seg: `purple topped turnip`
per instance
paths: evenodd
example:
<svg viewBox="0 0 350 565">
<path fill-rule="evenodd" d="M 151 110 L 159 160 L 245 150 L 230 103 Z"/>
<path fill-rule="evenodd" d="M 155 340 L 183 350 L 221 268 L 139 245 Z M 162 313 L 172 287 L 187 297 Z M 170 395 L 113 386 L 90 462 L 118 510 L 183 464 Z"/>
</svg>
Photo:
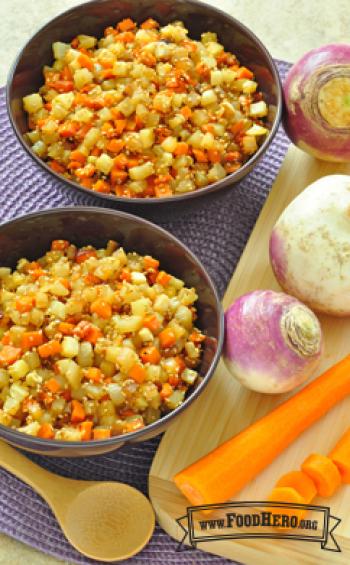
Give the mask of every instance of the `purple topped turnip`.
<svg viewBox="0 0 350 565">
<path fill-rule="evenodd" d="M 329 44 L 313 50 L 304 55 L 290 70 L 284 84 L 284 93 L 285 107 L 283 123 L 286 131 L 292 142 L 301 149 L 323 160 L 338 162 L 350 162 L 350 44 Z"/>
<path fill-rule="evenodd" d="M 318 365 L 322 352 L 322 332 L 318 319 L 312 311 L 296 299 L 283 293 L 266 290 L 258 290 L 239 297 L 225 312 L 226 332 L 225 336 L 224 359 L 229 370 L 243 385 L 252 390 L 264 393 L 281 393 L 289 391 L 306 381 Z"/>
</svg>

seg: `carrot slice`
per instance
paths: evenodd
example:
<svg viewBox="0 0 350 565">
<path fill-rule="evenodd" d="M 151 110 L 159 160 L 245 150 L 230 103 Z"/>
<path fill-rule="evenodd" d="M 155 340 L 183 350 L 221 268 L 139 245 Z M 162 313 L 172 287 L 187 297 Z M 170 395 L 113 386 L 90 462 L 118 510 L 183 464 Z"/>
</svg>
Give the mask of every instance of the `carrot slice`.
<svg viewBox="0 0 350 565">
<path fill-rule="evenodd" d="M 303 463 L 301 467 L 302 471 L 310 477 L 314 482 L 316 486 L 318 494 L 323 497 L 331 497 L 341 484 L 341 475 L 336 465 L 329 457 L 316 453 L 310 455 Z"/>
<path fill-rule="evenodd" d="M 337 467 L 340 473 L 343 483 L 350 483 L 350 428 L 341 438 L 330 453 L 329 452 L 329 457 L 334 463 Z"/>
<path fill-rule="evenodd" d="M 72 405 L 71 420 L 72 423 L 79 423 L 84 421 L 86 417 L 85 411 L 83 405 L 77 400 L 73 399 L 71 402 Z"/>
<path fill-rule="evenodd" d="M 317 494 L 317 489 L 313 481 L 307 474 L 302 471 L 292 471 L 283 475 L 276 483 L 275 487 L 290 487 L 294 489 L 302 496 L 306 503 L 310 503 Z"/>
<path fill-rule="evenodd" d="M 268 498 L 269 502 L 282 502 L 298 504 L 306 504 L 306 501 L 298 491 L 291 487 L 283 486 L 285 487 L 275 487 L 270 494 Z M 293 508 L 283 507 L 283 514 L 290 516 L 296 516 L 299 520 L 303 518 L 306 513 L 306 509 L 298 508 Z M 278 529 L 286 529 L 280 526 L 279 525 Z M 278 509 L 278 513 L 280 514 L 282 510 Z"/>
<path fill-rule="evenodd" d="M 288 400 L 244 430 L 177 474 L 174 478 L 176 485 L 193 505 L 224 502 L 232 497 L 260 473 L 265 468 L 304 431 L 325 414 L 340 401 L 350 394 L 350 356 L 347 356 Z"/>
</svg>

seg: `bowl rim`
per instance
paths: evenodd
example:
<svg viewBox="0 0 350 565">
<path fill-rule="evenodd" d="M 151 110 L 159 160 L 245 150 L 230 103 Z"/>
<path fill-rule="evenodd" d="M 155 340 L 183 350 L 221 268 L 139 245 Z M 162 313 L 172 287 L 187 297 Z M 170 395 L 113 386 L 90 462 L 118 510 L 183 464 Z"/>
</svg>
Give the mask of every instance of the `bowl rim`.
<svg viewBox="0 0 350 565">
<path fill-rule="evenodd" d="M 11 125 L 18 139 L 25 150 L 35 162 L 57 180 L 84 193 L 105 201 L 129 205 L 136 205 L 148 206 L 155 203 L 162 204 L 181 202 L 210 194 L 238 181 L 256 164 L 269 147 L 275 136 L 281 121 L 283 100 L 281 79 L 274 60 L 262 41 L 246 26 L 228 13 L 201 0 L 185 0 L 189 4 L 196 6 L 202 6 L 223 17 L 231 24 L 237 27 L 251 38 L 269 62 L 277 92 L 276 112 L 273 123 L 268 135 L 259 148 L 239 169 L 220 180 L 190 192 L 168 197 L 154 198 L 138 198 L 121 197 L 111 194 L 103 194 L 84 187 L 75 181 L 68 179 L 57 173 L 44 161 L 37 156 L 25 142 L 15 122 L 12 112 L 10 101 L 10 94 L 16 71 L 21 59 L 23 52 L 32 41 L 47 28 L 62 17 L 80 10 L 84 7 L 98 2 L 98 0 L 90 0 L 62 12 L 48 21 L 32 34 L 28 40 L 19 51 L 9 71 L 6 84 L 6 107 Z M 182 0 L 173 0 L 175 4 Z"/>
<path fill-rule="evenodd" d="M 17 216 L 0 224 L 0 234 L 4 227 L 15 224 L 27 219 L 39 219 L 43 216 L 55 215 L 65 212 L 80 214 L 88 211 L 98 214 L 115 216 L 116 220 L 120 217 L 133 222 L 139 223 L 144 226 L 155 228 L 160 234 L 165 235 L 174 243 L 185 251 L 198 266 L 205 276 L 206 282 L 215 298 L 219 332 L 216 352 L 206 373 L 197 387 L 188 396 L 181 405 L 152 423 L 139 430 L 102 440 L 72 441 L 46 439 L 28 435 L 4 425 L 0 424 L 1 437 L 7 441 L 12 441 L 16 445 L 28 442 L 33 449 L 37 446 L 58 449 L 88 449 L 89 446 L 94 448 L 103 447 L 108 444 L 116 447 L 130 442 L 145 435 L 150 431 L 155 430 L 185 410 L 203 391 L 211 379 L 213 375 L 221 356 L 224 340 L 224 311 L 215 285 L 206 269 L 199 258 L 183 243 L 175 236 L 163 228 L 141 217 L 122 211 L 108 208 L 92 206 L 68 206 L 62 207 L 45 209 Z"/>
</svg>

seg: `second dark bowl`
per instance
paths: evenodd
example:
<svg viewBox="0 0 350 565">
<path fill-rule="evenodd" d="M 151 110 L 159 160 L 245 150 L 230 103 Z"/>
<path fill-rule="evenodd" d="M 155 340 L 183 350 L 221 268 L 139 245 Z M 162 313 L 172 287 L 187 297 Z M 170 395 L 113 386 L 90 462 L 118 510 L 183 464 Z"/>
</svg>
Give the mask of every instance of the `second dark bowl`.
<svg viewBox="0 0 350 565">
<path fill-rule="evenodd" d="M 185 245 L 163 229 L 147 221 L 132 215 L 107 209 L 90 207 L 76 207 L 42 211 L 24 216 L 0 225 L 0 266 L 15 267 L 18 260 L 23 257 L 34 260 L 43 255 L 50 247 L 51 241 L 57 239 L 67 239 L 78 246 L 91 245 L 104 247 L 109 239 L 114 239 L 128 251 L 135 251 L 141 254 L 149 254 L 159 259 L 163 268 L 185 281 L 186 285 L 195 287 L 198 295 L 197 307 L 198 317 L 197 325 L 206 335 L 202 360 L 199 371 L 200 379 L 190 392 L 182 405 L 155 422 L 140 430 L 105 440 L 96 440 L 84 442 L 73 442 L 43 439 L 25 434 L 0 424 L 0 438 L 17 447 L 30 451 L 49 455 L 74 457 L 95 455 L 115 450 L 126 443 L 146 440 L 164 431 L 193 401 L 203 390 L 210 379 L 219 360 L 223 341 L 223 315 L 221 305 L 213 283 L 202 265 Z"/>
<path fill-rule="evenodd" d="M 66 183 L 72 188 L 111 202 L 117 202 L 132 206 L 146 206 L 181 202 L 213 193 L 238 181 L 250 172 L 264 154 L 276 134 L 281 117 L 282 107 L 282 95 L 281 84 L 277 69 L 269 53 L 259 39 L 239 21 L 218 9 L 204 3 L 193 0 L 94 0 L 75 7 L 59 15 L 39 30 L 28 42 L 21 51 L 10 72 L 7 85 L 7 107 L 11 123 L 18 138 L 29 155 L 44 169 L 59 180 Z M 241 63 L 253 71 L 260 88 L 269 107 L 269 113 L 267 122 L 270 132 L 258 150 L 240 169 L 221 180 L 193 192 L 167 198 L 123 198 L 112 195 L 97 193 L 63 177 L 55 172 L 31 150 L 23 135 L 28 129 L 26 114 L 23 109 L 22 100 L 24 96 L 37 91 L 42 84 L 42 67 L 52 62 L 52 42 L 57 41 L 69 42 L 79 33 L 101 36 L 105 27 L 128 17 L 139 23 L 152 16 L 164 25 L 175 20 L 183 20 L 191 38 L 200 39 L 201 33 L 208 31 L 217 33 L 219 41 L 224 45 L 225 49 L 236 54 Z"/>
</svg>

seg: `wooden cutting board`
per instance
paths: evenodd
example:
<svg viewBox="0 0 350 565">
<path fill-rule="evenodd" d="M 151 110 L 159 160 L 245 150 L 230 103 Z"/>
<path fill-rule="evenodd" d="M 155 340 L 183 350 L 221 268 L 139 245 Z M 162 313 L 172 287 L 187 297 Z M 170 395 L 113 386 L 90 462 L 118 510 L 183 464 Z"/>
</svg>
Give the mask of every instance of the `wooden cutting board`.
<svg viewBox="0 0 350 565">
<path fill-rule="evenodd" d="M 182 540 L 183 532 L 175 520 L 186 514 L 186 508 L 189 504 L 172 482 L 172 478 L 177 472 L 193 462 L 268 412 L 274 407 L 286 399 L 288 395 L 269 396 L 247 391 L 226 370 L 221 360 L 215 374 L 205 391 L 164 435 L 154 459 L 149 476 L 149 492 L 159 523 L 169 535 L 178 540 Z M 240 295 L 255 289 L 279 289 L 269 264 L 268 249 L 269 236 L 275 222 L 288 203 L 309 184 L 318 178 L 328 174 L 350 174 L 350 165 L 338 165 L 319 161 L 291 146 L 281 169 L 228 287 L 223 301 L 224 309 Z M 350 486 L 342 486 L 336 495 L 329 499 L 316 499 L 315 504 L 330 506 L 331 514 L 342 519 L 335 536 L 343 552 L 338 553 L 322 550 L 319 543 L 290 540 L 264 539 L 212 541 L 198 544 L 198 548 L 248 565 L 270 565 L 272 555 L 285 565 L 332 563 L 348 565 L 350 561 Z M 235 501 L 265 500 L 278 477 L 285 472 L 298 468 L 305 457 L 315 450 L 325 454 L 350 425 L 350 399 L 349 397 L 308 430 L 251 483 L 235 497 Z M 350 320 L 320 316 L 325 336 L 325 352 L 319 374 L 350 352 Z M 193 551 L 193 563 L 196 563 L 196 551 Z"/>
</svg>

